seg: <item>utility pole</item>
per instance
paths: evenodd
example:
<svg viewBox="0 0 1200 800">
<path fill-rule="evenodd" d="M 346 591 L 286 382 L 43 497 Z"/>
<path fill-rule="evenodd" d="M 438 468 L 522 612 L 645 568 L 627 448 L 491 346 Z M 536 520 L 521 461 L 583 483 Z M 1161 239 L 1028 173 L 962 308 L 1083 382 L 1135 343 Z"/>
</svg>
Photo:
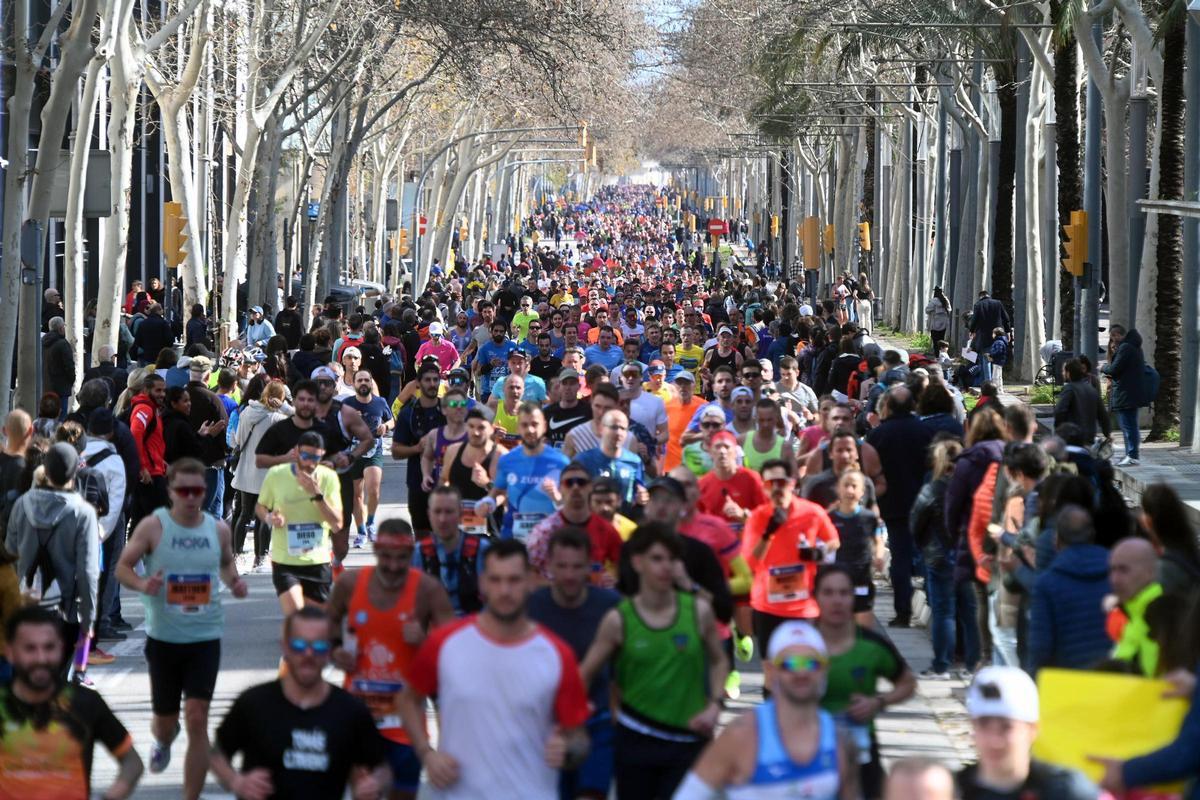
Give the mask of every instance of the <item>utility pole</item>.
<svg viewBox="0 0 1200 800">
<path fill-rule="evenodd" d="M 1079 310 L 1075 352 L 1084 354 L 1096 365 L 1098 353 L 1099 297 L 1099 276 L 1102 259 L 1101 152 L 1101 144 L 1103 120 L 1100 93 L 1094 76 L 1089 76 L 1086 103 L 1085 157 L 1084 180 L 1084 209 L 1088 216 L 1088 261 L 1083 279 L 1076 278 L 1076 295 L 1080 306 Z M 1102 50 L 1102 25 L 1098 20 L 1092 27 L 1092 36 Z M 1114 213 L 1121 213 L 1121 209 L 1113 209 Z"/>
<path fill-rule="evenodd" d="M 1183 297 L 1182 312 L 1184 324 L 1181 379 L 1181 442 L 1190 442 L 1192 453 L 1200 453 L 1200 427 L 1195 424 L 1200 411 L 1200 398 L 1197 391 L 1197 372 L 1194 366 L 1200 362 L 1200 216 L 1185 216 L 1182 222 L 1183 242 Z M 1186 102 L 1184 199 L 1194 203 L 1200 199 L 1200 103 L 1200 0 L 1190 0 L 1186 33 L 1187 65 L 1185 91 Z"/>
</svg>

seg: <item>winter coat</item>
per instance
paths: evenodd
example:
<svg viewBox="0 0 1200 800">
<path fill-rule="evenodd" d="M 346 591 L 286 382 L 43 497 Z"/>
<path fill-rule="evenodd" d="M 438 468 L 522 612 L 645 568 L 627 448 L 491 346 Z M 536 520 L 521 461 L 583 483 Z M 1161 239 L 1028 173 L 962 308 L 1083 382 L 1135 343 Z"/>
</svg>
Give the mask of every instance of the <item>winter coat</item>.
<svg viewBox="0 0 1200 800">
<path fill-rule="evenodd" d="M 949 480 L 949 476 L 943 476 L 924 485 L 918 494 L 909 515 L 909 528 L 927 564 L 932 567 L 939 568 L 952 556 L 954 543 L 946 528 L 944 513 L 944 499 Z"/>
<path fill-rule="evenodd" d="M 1107 413 L 1104 409 L 1099 394 L 1086 378 L 1066 383 L 1055 405 L 1054 420 L 1056 426 L 1069 422 L 1081 427 L 1085 443 L 1091 443 L 1095 438 L 1098 429 L 1108 437 L 1111 433 L 1111 424 Z"/>
<path fill-rule="evenodd" d="M 42 336 L 44 384 L 46 388 L 64 399 L 72 393 L 75 376 L 74 352 L 70 343 L 63 334 L 53 331 Z"/>
<path fill-rule="evenodd" d="M 108 512 L 99 520 L 105 539 L 113 533 L 124 509 L 127 486 L 127 476 L 124 463 L 113 443 L 101 438 L 89 436 L 82 455 L 90 467 L 103 476 L 108 494 Z M 101 457 L 102 452 L 109 452 L 111 455 Z"/>
<path fill-rule="evenodd" d="M 174 346 L 175 336 L 170 324 L 161 316 L 157 314 L 152 314 L 145 317 L 137 327 L 134 336 L 134 341 L 130 351 L 131 356 L 143 362 L 154 362 L 162 349 Z"/>
<path fill-rule="evenodd" d="M 967 448 L 958 456 L 946 491 L 945 510 L 947 528 L 956 539 L 966 533 L 974 493 L 982 481 L 991 464 L 1002 460 L 1004 444 L 1002 440 L 984 440 Z"/>
<path fill-rule="evenodd" d="M 257 468 L 254 455 L 258 445 L 266 431 L 275 423 L 287 418 L 287 414 L 277 410 L 271 411 L 259 401 L 251 401 L 240 412 L 238 425 L 234 437 L 234 445 L 242 454 L 232 480 L 232 488 L 252 494 L 258 494 L 269 470 Z"/>
<path fill-rule="evenodd" d="M 7 527 L 5 544 L 8 551 L 17 555 L 17 573 L 23 580 L 36 565 L 40 542 L 44 542 L 54 573 L 45 577 L 43 587 L 48 586 L 51 579 L 56 579 L 62 590 L 61 608 L 67 621 L 78 623 L 83 630 L 89 629 L 94 620 L 99 572 L 100 527 L 95 509 L 75 491 L 61 491 L 48 488 L 35 488 L 22 496 L 13 507 Z"/>
<path fill-rule="evenodd" d="M 951 313 L 947 306 L 943 306 L 942 301 L 935 297 L 930 299 L 925 308 L 927 327 L 932 331 L 944 331 L 948 329 L 951 321 Z"/>
<path fill-rule="evenodd" d="M 1087 670 L 1108 656 L 1112 645 L 1105 628 L 1104 598 L 1111 590 L 1108 578 L 1108 550 L 1095 544 L 1077 544 L 1059 551 L 1048 569 L 1037 578 L 1033 591 L 1029 635 L 1030 672 L 1034 673 L 1043 666 Z"/>
<path fill-rule="evenodd" d="M 909 515 L 911 507 L 921 489 L 926 469 L 926 454 L 933 435 L 914 414 L 898 414 L 888 417 L 868 433 L 866 440 L 877 452 L 887 484 L 887 491 L 878 498 L 881 515 L 885 520 L 906 519 Z"/>
<path fill-rule="evenodd" d="M 1100 370 L 1113 379 L 1109 400 L 1110 408 L 1114 410 L 1136 409 L 1145 404 L 1145 361 L 1142 349 L 1142 338 L 1136 329 L 1130 329 L 1116 350 L 1111 361 Z"/>
</svg>

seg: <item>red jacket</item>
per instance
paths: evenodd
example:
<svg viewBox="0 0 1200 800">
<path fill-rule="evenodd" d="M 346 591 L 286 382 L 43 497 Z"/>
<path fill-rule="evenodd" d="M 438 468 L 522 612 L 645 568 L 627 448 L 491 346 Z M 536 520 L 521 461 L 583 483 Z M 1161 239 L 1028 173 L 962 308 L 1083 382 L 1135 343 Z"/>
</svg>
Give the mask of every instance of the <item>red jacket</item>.
<svg viewBox="0 0 1200 800">
<path fill-rule="evenodd" d="M 130 428 L 137 448 L 141 468 L 145 470 L 152 476 L 166 476 L 165 448 L 161 420 L 157 404 L 146 393 L 140 393 L 131 400 Z"/>
</svg>

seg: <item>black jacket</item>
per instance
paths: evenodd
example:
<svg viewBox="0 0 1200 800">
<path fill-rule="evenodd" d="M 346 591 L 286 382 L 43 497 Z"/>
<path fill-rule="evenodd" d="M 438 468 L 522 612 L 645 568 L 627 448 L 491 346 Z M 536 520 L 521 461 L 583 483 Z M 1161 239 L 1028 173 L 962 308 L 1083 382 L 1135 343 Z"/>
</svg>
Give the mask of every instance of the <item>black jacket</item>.
<svg viewBox="0 0 1200 800">
<path fill-rule="evenodd" d="M 71 394 L 75 378 L 75 368 L 73 348 L 68 340 L 61 333 L 51 332 L 44 335 L 42 339 L 44 382 L 45 388 L 64 398 Z"/>
<path fill-rule="evenodd" d="M 1099 394 L 1087 379 L 1083 379 L 1076 381 L 1068 382 L 1063 388 L 1055 405 L 1054 420 L 1056 426 L 1069 422 L 1080 426 L 1084 436 L 1084 442 L 1090 444 L 1095 437 L 1098 428 L 1108 437 L 1111 432 L 1111 425 L 1108 414 L 1103 407 Z"/>
<path fill-rule="evenodd" d="M 134 342 L 131 348 L 130 355 L 138 360 L 148 362 L 154 362 L 162 348 L 173 347 L 175 337 L 170 325 L 163 317 L 156 314 L 151 314 L 141 321 L 134 336 Z"/>
<path fill-rule="evenodd" d="M 993 330 L 998 327 L 1007 331 L 1012 328 L 1011 320 L 1007 311 L 1000 301 L 990 297 L 985 297 L 977 301 L 973 309 L 970 331 L 975 337 L 975 348 L 978 353 L 985 353 L 993 341 Z"/>
<path fill-rule="evenodd" d="M 208 437 L 200 437 L 188 418 L 181 413 L 172 409 L 162 414 L 161 421 L 165 447 L 165 460 L 169 464 L 182 457 L 195 457 L 205 448 L 202 439 Z"/>
<path fill-rule="evenodd" d="M 204 422 L 214 423 L 229 420 L 223 404 L 216 394 L 197 381 L 190 381 L 186 387 L 191 399 L 191 414 L 189 420 L 194 431 L 198 431 Z M 223 460 L 227 454 L 226 439 L 224 434 L 208 437 L 201 437 L 197 434 L 202 447 L 190 454 L 199 458 L 212 467 Z"/>
<path fill-rule="evenodd" d="M 887 484 L 886 491 L 879 498 L 878 504 L 884 520 L 907 519 L 912 505 L 921 489 L 926 470 L 927 450 L 934 433 L 913 414 L 899 414 L 888 417 L 867 434 L 866 441 L 876 449 Z"/>
<path fill-rule="evenodd" d="M 1145 402 L 1145 361 L 1142 349 L 1142 339 L 1137 329 L 1130 329 L 1116 350 L 1110 363 L 1104 366 L 1101 371 L 1113 379 L 1112 388 L 1109 395 L 1109 405 L 1114 410 L 1124 410 L 1140 408 Z"/>
<path fill-rule="evenodd" d="M 127 387 L 128 374 L 126 370 L 109 363 L 105 363 L 89 369 L 85 372 L 84 381 L 101 378 L 107 381 L 110 385 L 110 399 L 109 406 L 111 407 L 119 396 Z"/>
<path fill-rule="evenodd" d="M 274 321 L 274 327 L 277 334 L 284 336 L 287 341 L 289 349 L 295 349 L 299 347 L 299 341 L 304 331 L 301 316 L 297 310 L 285 308 L 278 313 Z"/>
</svg>

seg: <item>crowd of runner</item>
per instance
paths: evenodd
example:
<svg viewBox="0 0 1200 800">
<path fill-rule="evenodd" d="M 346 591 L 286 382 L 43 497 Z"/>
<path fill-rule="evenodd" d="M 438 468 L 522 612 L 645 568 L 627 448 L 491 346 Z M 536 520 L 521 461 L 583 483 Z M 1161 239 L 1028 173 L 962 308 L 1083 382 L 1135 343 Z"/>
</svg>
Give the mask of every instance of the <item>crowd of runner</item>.
<svg viewBox="0 0 1200 800">
<path fill-rule="evenodd" d="M 1052 435 L 1042 435 L 1028 405 L 1001 403 L 1000 374 L 1012 345 L 1005 310 L 985 294 L 970 317 L 972 358 L 952 362 L 942 334 L 930 353 L 910 353 L 873 338 L 873 293 L 866 274 L 844 273 L 832 287 L 781 274 L 761 246 L 748 263 L 703 246 L 667 212 L 675 198 L 648 187 L 611 187 L 586 204 L 548 203 L 529 217 L 498 260 L 434 264 L 428 285 L 344 309 L 331 297 L 306 330 L 294 297 L 273 317 L 252 306 L 239 339 L 216 356 L 201 306 L 193 310 L 180 356 L 169 328 L 156 351 L 163 308 L 136 284 L 126 305 L 134 343 L 89 370 L 76 396 L 47 395 L 36 419 L 20 409 L 6 416 L 0 466 L 0 518 L 4 524 L 0 598 L 5 644 L 0 701 L 0 798 L 131 797 L 144 767 L 160 774 L 184 737 L 182 797 L 198 798 L 209 775 L 240 798 L 414 797 L 423 781 L 435 797 L 452 798 L 749 798 L 1090 798 L 1199 775 L 1200 550 L 1182 501 L 1168 486 L 1150 487 L 1134 513 L 1114 487 L 1100 379 L 1121 422 L 1147 398 L 1137 331 L 1116 331 L 1105 368 L 1070 360 Z M 1128 761 L 1105 760 L 1102 784 L 1030 756 L 1039 728 L 1037 673 L 1046 667 L 1119 671 L 1165 679 L 1194 705 L 1175 744 Z M 918 681 L 965 681 L 977 762 L 956 773 L 933 760 L 901 760 L 885 772 L 874 722 L 916 692 Z M 246 597 L 248 572 L 270 572 L 282 619 L 279 678 L 243 692 L 210 734 L 209 708 L 220 673 L 225 594 Z M 142 601 L 153 716 L 150 742 L 135 742 L 92 686 L 87 669 L 118 661 L 103 648 L 128 636 L 120 586 Z M 386 459 L 405 463 L 408 518 L 377 518 Z M 884 629 L 928 625 L 933 662 L 917 675 Z M 743 694 L 743 671 L 761 663 L 765 701 L 730 720 L 722 711 Z M 120 762 L 119 777 L 102 791 L 89 786 L 97 740 Z M 930 302 L 931 326 L 951 316 L 939 289 Z M 342 568 L 350 551 L 369 555 L 370 567 Z M 892 609 L 876 605 L 876 586 L 889 584 Z M 331 666 L 345 674 L 340 688 L 326 681 Z"/>
</svg>

